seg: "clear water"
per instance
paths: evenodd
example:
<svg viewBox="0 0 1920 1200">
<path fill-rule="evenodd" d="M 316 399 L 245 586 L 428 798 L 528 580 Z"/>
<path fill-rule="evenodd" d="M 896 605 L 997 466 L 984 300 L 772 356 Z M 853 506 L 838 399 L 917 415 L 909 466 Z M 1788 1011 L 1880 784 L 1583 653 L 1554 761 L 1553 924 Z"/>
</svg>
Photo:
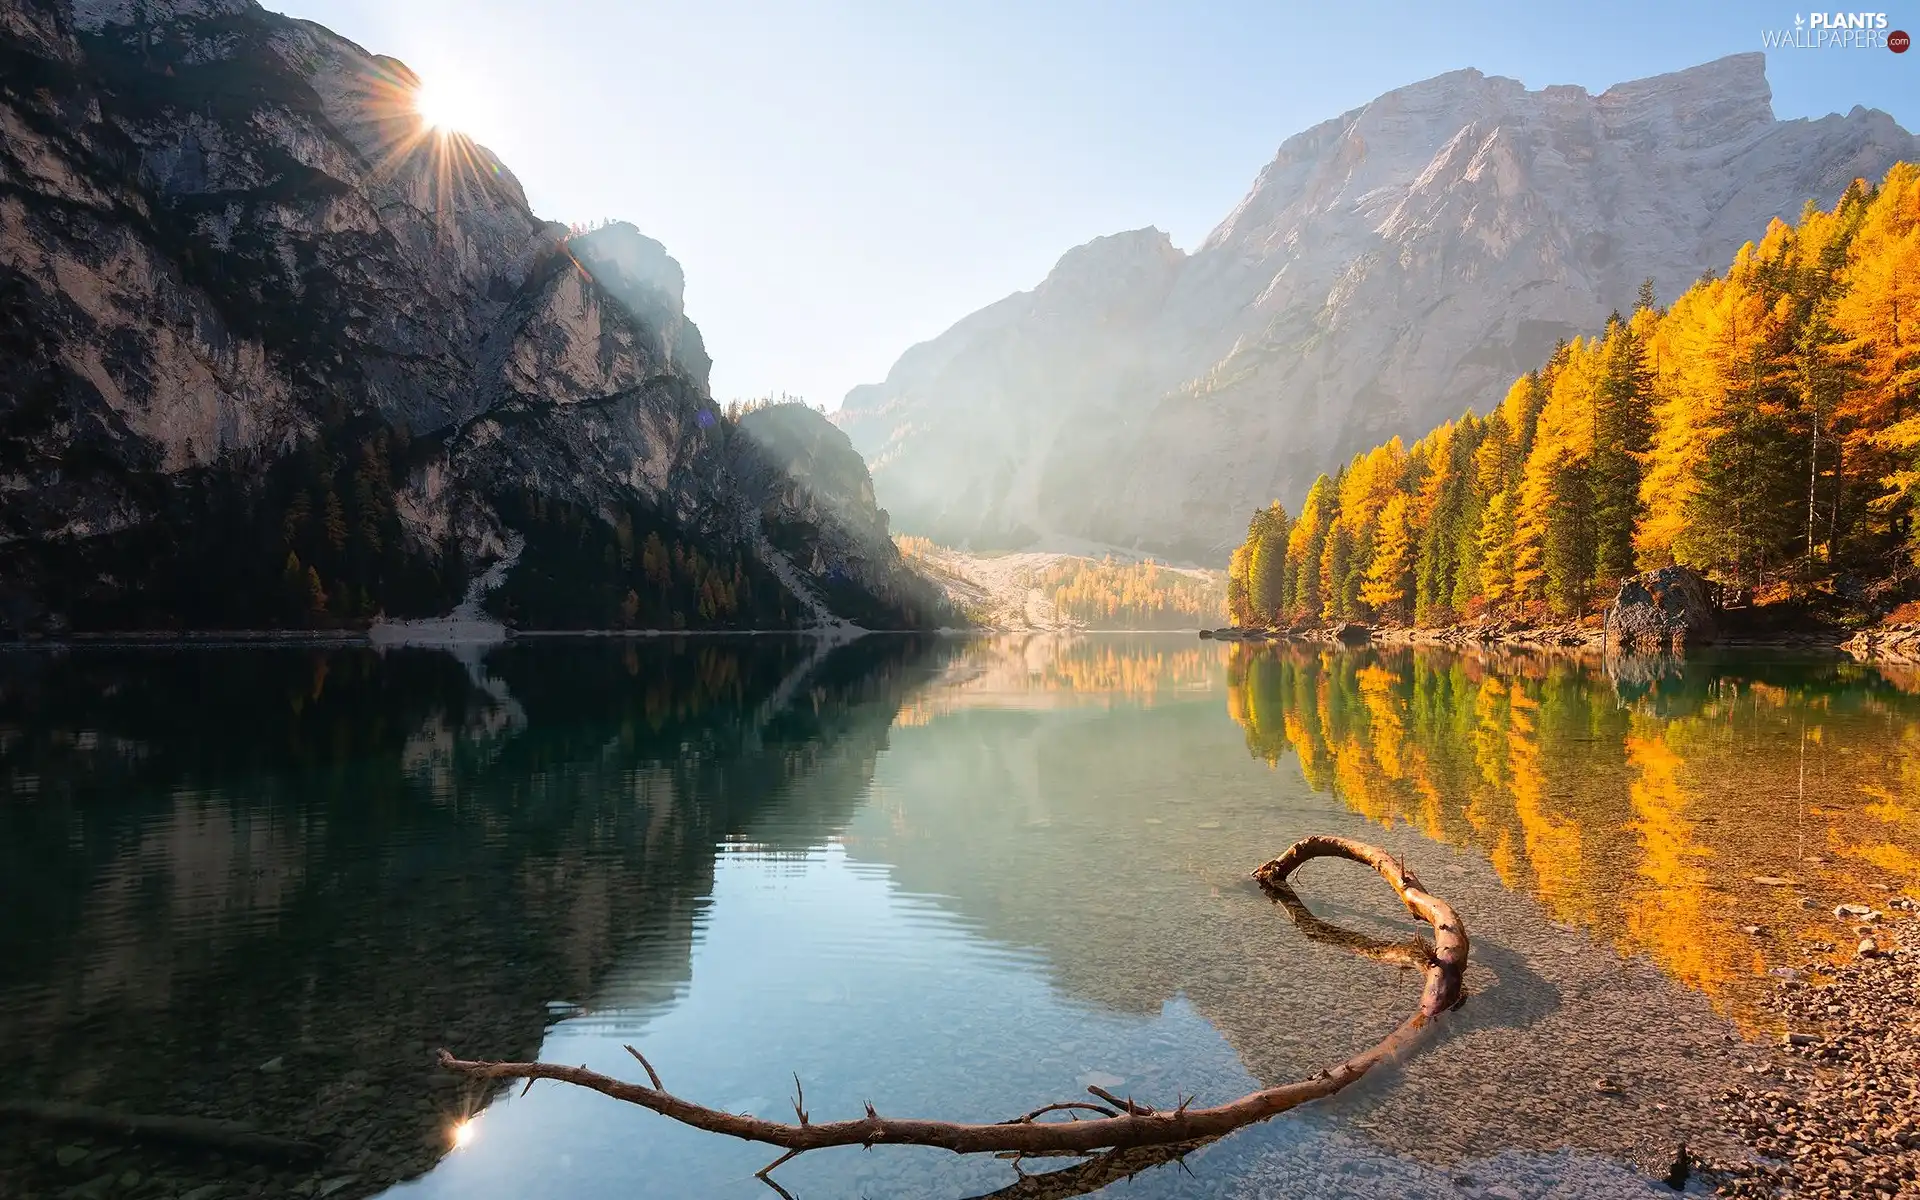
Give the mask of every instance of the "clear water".
<svg viewBox="0 0 1920 1200">
<path fill-rule="evenodd" d="M 1638 663 L 1626 671 L 1559 659 L 1229 648 L 1180 636 L 974 641 L 871 638 L 836 648 L 774 638 L 516 642 L 482 656 L 340 647 L 40 650 L 0 655 L 0 1100 L 65 1100 L 128 1112 L 237 1118 L 326 1148 L 318 1169 L 254 1166 L 28 1122 L 0 1122 L 0 1195 L 531 1197 L 773 1196 L 752 1174 L 775 1156 L 558 1083 L 482 1092 L 435 1069 L 432 1053 L 573 1063 L 640 1079 L 622 1044 L 639 1045 L 677 1092 L 736 1111 L 791 1117 L 797 1075 L 815 1119 L 880 1112 L 994 1121 L 1099 1084 L 1153 1102 L 1221 1100 L 1327 1066 L 1388 1031 L 1416 1002 L 1418 978 L 1308 937 L 1246 881 L 1246 872 L 1305 832 L 1338 832 L 1390 844 L 1461 910 L 1475 938 L 1469 1001 L 1416 1056 L 1347 1093 L 1110 1185 L 1115 1196 L 1648 1195 L 1678 1142 L 1711 1149 L 1725 1139 L 1712 1099 L 1771 1032 L 1755 1000 L 1771 971 L 1818 969 L 1836 904 L 1920 886 L 1920 700 L 1913 680 L 1853 665 L 1783 659 Z M 883 1147 L 804 1155 L 776 1175 L 793 1196 L 1091 1195 L 1100 1178 L 1055 1159 L 1022 1163 Z M 1376 879 L 1342 864 L 1314 864 L 1299 887 L 1320 917 L 1391 941 L 1418 932 Z"/>
</svg>

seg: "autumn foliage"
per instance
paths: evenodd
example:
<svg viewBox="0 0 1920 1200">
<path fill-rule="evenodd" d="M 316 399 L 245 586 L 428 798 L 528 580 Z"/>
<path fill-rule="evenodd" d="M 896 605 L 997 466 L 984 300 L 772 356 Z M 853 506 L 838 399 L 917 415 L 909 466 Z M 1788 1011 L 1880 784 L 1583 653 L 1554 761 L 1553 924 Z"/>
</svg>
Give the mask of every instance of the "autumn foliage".
<svg viewBox="0 0 1920 1200">
<path fill-rule="evenodd" d="M 1637 570 L 1681 562 L 1739 587 L 1824 578 L 1842 571 L 1885 576 L 1920 555 L 1920 168 L 1902 163 L 1876 187 L 1857 180 L 1829 212 L 1810 206 L 1795 225 L 1775 220 L 1759 243 L 1743 246 L 1725 276 L 1705 275 L 1663 311 L 1646 285 L 1631 316 L 1614 315 L 1600 334 L 1563 344 L 1484 416 L 1468 413 L 1406 446 L 1396 437 L 1316 481 L 1295 518 L 1277 502 L 1256 513 L 1229 566 L 1228 607 L 1237 624 L 1361 620 L 1439 625 L 1488 612 L 1573 615 L 1586 611 Z"/>
<path fill-rule="evenodd" d="M 1059 614 L 1094 629 L 1188 629 L 1216 623 L 1222 613 L 1217 571 L 1210 575 L 1173 569 L 1150 560 L 1126 563 L 1109 557 L 1101 559 L 1063 558 L 1037 573 L 1034 583 L 1051 600 Z"/>
</svg>

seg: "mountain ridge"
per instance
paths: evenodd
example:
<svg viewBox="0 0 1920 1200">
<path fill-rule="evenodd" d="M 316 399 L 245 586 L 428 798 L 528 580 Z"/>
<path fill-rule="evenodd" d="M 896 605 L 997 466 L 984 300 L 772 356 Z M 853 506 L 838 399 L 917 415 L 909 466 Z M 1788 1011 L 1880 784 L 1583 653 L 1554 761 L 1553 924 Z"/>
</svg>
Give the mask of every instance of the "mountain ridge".
<svg viewBox="0 0 1920 1200">
<path fill-rule="evenodd" d="M 1162 263 L 1152 250 L 1106 266 L 1098 303 L 1036 319 L 1073 250 L 1037 288 L 1000 300 L 902 355 L 884 382 L 854 388 L 836 418 L 873 466 L 877 491 L 901 530 L 960 545 L 1019 547 L 1053 535 L 1086 538 L 1192 559 L 1217 560 L 1244 530 L 1247 512 L 1277 495 L 1294 504 L 1313 476 L 1393 433 L 1410 436 L 1472 405 L 1484 410 L 1559 338 L 1594 330 L 1650 276 L 1669 297 L 1808 199 L 1830 203 L 1855 176 L 1877 178 L 1892 161 L 1916 154 L 1916 139 L 1876 109 L 1792 122 L 1775 119 L 1762 54 L 1744 54 L 1594 92 L 1567 85 L 1530 90 L 1517 81 L 1464 69 L 1405 86 L 1286 138 L 1246 195 L 1194 251 Z M 1102 322 L 1098 307 L 1125 317 Z"/>
<path fill-rule="evenodd" d="M 0 307 L 7 317 L 0 392 L 0 631 L 340 626 L 449 610 L 472 573 L 523 534 L 529 551 L 498 597 L 512 622 L 569 627 L 778 627 L 844 619 L 820 603 L 813 557 L 868 621 L 891 625 L 937 622 L 922 606 L 929 594 L 898 560 L 870 495 L 811 497 L 767 469 L 782 461 L 712 402 L 705 345 L 683 306 L 684 275 L 664 247 L 623 222 L 581 234 L 534 215 L 519 183 L 495 155 L 462 136 L 428 131 L 410 103 L 419 79 L 402 63 L 245 0 L 0 0 Z M 795 571 L 761 535 L 761 522 L 793 510 L 820 518 L 793 524 L 811 561 Z"/>
</svg>

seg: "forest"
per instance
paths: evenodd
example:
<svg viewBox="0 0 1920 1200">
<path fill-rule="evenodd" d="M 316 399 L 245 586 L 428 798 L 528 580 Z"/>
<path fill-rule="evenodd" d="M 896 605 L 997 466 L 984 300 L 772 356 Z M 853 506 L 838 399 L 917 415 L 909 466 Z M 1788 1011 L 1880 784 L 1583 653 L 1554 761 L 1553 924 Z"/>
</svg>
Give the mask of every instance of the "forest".
<svg viewBox="0 0 1920 1200">
<path fill-rule="evenodd" d="M 1670 564 L 1684 564 L 1731 588 L 1790 595 L 1852 579 L 1896 578 L 1920 563 L 1920 402 L 1920 169 L 1902 162 L 1876 186 L 1856 179 L 1830 211 L 1809 205 L 1795 224 L 1775 220 L 1759 242 L 1744 245 L 1724 275 L 1709 272 L 1663 309 L 1646 283 L 1630 316 L 1615 313 L 1599 335 L 1562 344 L 1484 417 L 1470 412 L 1405 446 L 1397 437 L 1314 482 L 1296 517 L 1277 502 L 1255 513 L 1228 569 L 1228 609 L 1236 625 L 1363 621 L 1436 626 L 1500 615 L 1578 617 L 1606 601 L 1624 576 Z"/>
<path fill-rule="evenodd" d="M 1136 564 L 1107 559 L 1062 558 L 1036 573 L 1034 584 L 1052 601 L 1059 615 L 1096 629 L 1190 629 L 1208 624 L 1220 618 L 1222 606 L 1217 572 L 1211 578 L 1169 568 L 1150 559 Z"/>
</svg>

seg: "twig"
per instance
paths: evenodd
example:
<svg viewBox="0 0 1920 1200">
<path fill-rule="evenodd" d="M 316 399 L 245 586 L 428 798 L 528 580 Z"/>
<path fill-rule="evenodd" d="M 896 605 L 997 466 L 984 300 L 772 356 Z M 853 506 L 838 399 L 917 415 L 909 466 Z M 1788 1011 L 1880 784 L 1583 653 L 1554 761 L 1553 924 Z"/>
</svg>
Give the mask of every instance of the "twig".
<svg viewBox="0 0 1920 1200">
<path fill-rule="evenodd" d="M 655 1089 L 664 1092 L 665 1088 L 658 1073 L 644 1055 L 632 1045 L 627 1045 L 623 1048 L 641 1064 L 646 1071 Z"/>
<path fill-rule="evenodd" d="M 775 1160 L 755 1172 L 756 1177 L 785 1200 L 793 1200 L 793 1197 L 779 1183 L 772 1179 L 770 1174 L 773 1170 L 801 1154 L 802 1150 L 790 1149 Z"/>
<path fill-rule="evenodd" d="M 1122 1112 L 1135 1116 L 1145 1116 L 1152 1115 L 1157 1111 L 1150 1106 L 1136 1102 L 1130 1097 L 1123 1099 L 1097 1085 L 1091 1085 L 1086 1089 L 1089 1093 L 1109 1102 Z"/>
<path fill-rule="evenodd" d="M 1019 1117 L 1010 1119 L 1002 1124 L 1013 1124 L 1031 1122 L 1040 1116 L 1052 1111 L 1069 1111 L 1076 1110 L 1096 1112 L 1108 1117 L 1116 1117 L 1120 1115 L 1116 1110 L 1086 1102 L 1068 1101 L 1045 1105 Z"/>
</svg>

